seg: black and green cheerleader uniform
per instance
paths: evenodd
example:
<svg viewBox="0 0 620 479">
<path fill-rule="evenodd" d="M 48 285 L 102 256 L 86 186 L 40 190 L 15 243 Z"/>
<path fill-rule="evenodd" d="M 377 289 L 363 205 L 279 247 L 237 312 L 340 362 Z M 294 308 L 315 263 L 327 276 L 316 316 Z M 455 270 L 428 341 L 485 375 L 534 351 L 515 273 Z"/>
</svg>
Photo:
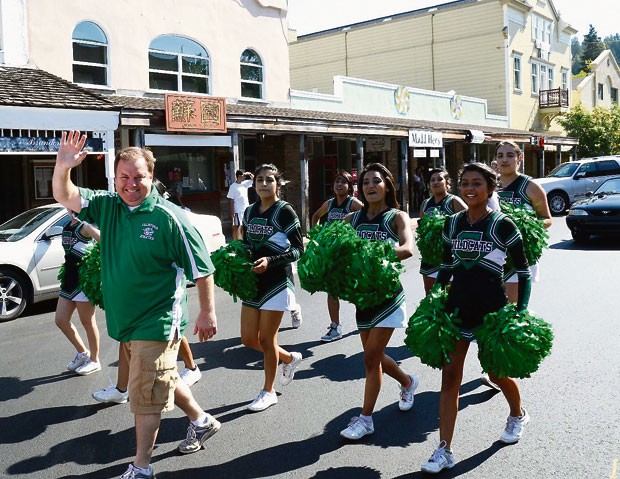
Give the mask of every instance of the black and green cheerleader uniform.
<svg viewBox="0 0 620 479">
<path fill-rule="evenodd" d="M 401 284 L 397 293 L 376 307 L 365 309 L 356 308 L 356 322 L 359 330 L 368 330 L 374 327 L 380 327 L 393 328 L 406 327 L 407 321 L 405 298 L 403 289 Z M 388 208 L 370 220 L 364 210 L 355 211 L 351 219 L 351 224 L 360 238 L 372 241 L 388 241 L 396 245 L 400 242 L 397 232 L 392 229 L 392 223 L 399 210 L 394 208 Z"/>
<path fill-rule="evenodd" d="M 256 309 L 262 309 L 263 305 L 288 289 L 293 295 L 295 290 L 291 263 L 297 261 L 303 252 L 303 242 L 299 220 L 292 206 L 283 200 L 279 200 L 264 212 L 259 212 L 260 202 L 255 203 L 246 209 L 243 217 L 244 237 L 244 242 L 250 250 L 253 261 L 266 256 L 269 260 L 267 270 L 262 274 L 258 275 L 258 293 L 253 300 L 243 301 L 243 305 Z M 290 309 L 291 303 L 284 300 L 277 305 L 275 310 L 285 310 Z"/>
<path fill-rule="evenodd" d="M 80 230 L 83 224 L 83 220 L 73 225 L 69 222 L 64 226 L 62 236 L 62 244 L 65 254 L 64 273 L 61 280 L 60 291 L 60 296 L 69 300 L 73 300 L 79 295 L 81 291 L 79 287 L 79 264 L 86 251 L 86 249 L 94 240 L 81 234 Z M 89 300 L 84 295 L 85 301 Z"/>
<path fill-rule="evenodd" d="M 445 198 L 438 203 L 435 200 L 433 196 L 425 200 L 422 204 L 421 208 L 423 215 L 426 215 L 436 211 L 446 216 L 454 214 L 455 212 L 452 206 L 455 196 L 451 194 L 447 194 Z M 419 273 L 425 276 L 435 276 L 439 270 L 439 264 L 434 265 L 427 262 L 422 257 Z"/>
<path fill-rule="evenodd" d="M 337 198 L 334 197 L 328 200 L 328 211 L 326 217 L 325 224 L 335 221 L 341 221 L 352 211 L 351 207 L 354 198 L 351 196 L 349 196 L 340 204 L 337 203 Z"/>
<path fill-rule="evenodd" d="M 510 203 L 516 207 L 524 207 L 531 210 L 533 209 L 533 205 L 526 193 L 527 188 L 532 179 L 530 176 L 519 174 L 516 179 L 507 186 L 502 188 L 497 192 L 501 202 L 502 201 Z"/>
<path fill-rule="evenodd" d="M 522 238 L 516 226 L 504 213 L 490 212 L 483 218 L 472 225 L 467 220 L 467 209 L 447 218 L 442 236 L 444 243 L 443 259 L 437 280 L 444 288 L 452 280 L 448 295 L 448 305 L 451 311 L 455 311 L 462 323 L 458 325 L 464 332 L 464 337 L 471 338 L 471 331 L 482 325 L 483 318 L 487 313 L 497 311 L 507 304 L 507 300 L 502 283 L 503 267 L 507 254 L 511 255 L 519 277 L 519 300 L 517 306 L 521 310 L 527 307 L 530 294 L 530 272 L 523 248 Z"/>
</svg>

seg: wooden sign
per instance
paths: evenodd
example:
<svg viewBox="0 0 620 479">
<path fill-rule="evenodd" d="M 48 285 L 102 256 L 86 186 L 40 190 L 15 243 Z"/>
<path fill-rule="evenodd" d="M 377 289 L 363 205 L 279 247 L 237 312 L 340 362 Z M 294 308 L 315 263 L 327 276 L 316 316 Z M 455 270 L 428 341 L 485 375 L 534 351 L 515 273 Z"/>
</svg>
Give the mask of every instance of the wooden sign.
<svg viewBox="0 0 620 479">
<path fill-rule="evenodd" d="M 175 94 L 165 94 L 166 127 L 167 131 L 226 133 L 226 107 L 225 98 L 215 97 L 194 96 Z"/>
</svg>

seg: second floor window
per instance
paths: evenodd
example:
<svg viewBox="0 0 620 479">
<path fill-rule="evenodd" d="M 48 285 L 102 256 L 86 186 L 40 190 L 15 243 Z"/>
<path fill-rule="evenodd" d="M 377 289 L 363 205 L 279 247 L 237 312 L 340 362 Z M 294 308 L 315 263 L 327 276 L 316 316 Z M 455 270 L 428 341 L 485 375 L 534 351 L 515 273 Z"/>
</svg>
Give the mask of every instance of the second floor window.
<svg viewBox="0 0 620 479">
<path fill-rule="evenodd" d="M 562 69 L 561 72 L 561 78 L 562 86 L 561 86 L 563 90 L 567 90 L 568 88 L 568 70 L 564 69 Z"/>
<path fill-rule="evenodd" d="M 538 94 L 539 90 L 539 65 L 536 63 L 532 63 L 531 66 L 532 75 L 531 73 L 532 85 L 532 93 L 534 94 Z"/>
<path fill-rule="evenodd" d="M 514 56 L 513 60 L 514 80 L 514 89 L 520 91 L 522 90 L 522 81 L 521 56 Z"/>
<path fill-rule="evenodd" d="M 263 99 L 263 67 L 262 62 L 258 54 L 254 51 L 250 49 L 246 49 L 242 54 L 240 60 L 241 88 L 241 97 Z"/>
<path fill-rule="evenodd" d="M 600 100 L 604 100 L 604 86 L 602 83 L 598 83 L 598 87 L 597 89 L 598 95 L 598 99 Z"/>
<path fill-rule="evenodd" d="M 197 93 L 210 93 L 210 62 L 207 50 L 195 41 L 177 35 L 165 35 L 157 38 L 151 42 L 148 53 L 149 59 L 149 88 L 158 90 Z"/>
<path fill-rule="evenodd" d="M 554 88 L 555 81 L 554 76 L 554 69 L 553 67 L 549 67 L 548 70 L 548 89 L 550 90 Z"/>
<path fill-rule="evenodd" d="M 108 66 L 107 43 L 107 39 L 102 29 L 94 23 L 89 21 L 85 21 L 78 24 L 75 28 L 72 36 L 73 58 L 73 82 L 92 85 L 108 85 L 107 72 Z"/>
</svg>

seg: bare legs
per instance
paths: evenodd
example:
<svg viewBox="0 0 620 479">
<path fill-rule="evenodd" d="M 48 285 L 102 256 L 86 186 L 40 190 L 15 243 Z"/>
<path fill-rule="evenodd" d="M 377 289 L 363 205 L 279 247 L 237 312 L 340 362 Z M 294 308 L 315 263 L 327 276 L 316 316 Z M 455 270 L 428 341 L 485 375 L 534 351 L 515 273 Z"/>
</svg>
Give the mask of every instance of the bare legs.
<svg viewBox="0 0 620 479">
<path fill-rule="evenodd" d="M 327 299 L 327 303 L 329 315 L 332 322 L 336 324 L 340 324 L 339 318 L 340 304 L 338 298 L 333 298 L 332 296 L 328 295 Z"/>
<path fill-rule="evenodd" d="M 382 383 L 382 376 L 384 372 L 395 379 L 403 386 L 407 386 L 410 382 L 410 378 L 398 365 L 393 359 L 385 354 L 385 349 L 390 339 L 393 332 L 393 328 L 374 328 L 368 331 L 360 331 L 360 336 L 364 351 L 364 364 L 366 371 L 366 377 L 364 395 L 364 400 L 362 410 L 362 415 L 366 416 L 370 416 L 373 412 Z"/>
<path fill-rule="evenodd" d="M 283 311 L 275 311 L 257 310 L 246 306 L 242 306 L 241 315 L 241 342 L 247 347 L 258 351 L 262 351 L 264 356 L 264 369 L 265 377 L 263 389 L 268 392 L 273 392 L 279 359 L 288 365 L 293 359 L 291 354 L 279 346 L 277 340 L 278 331 L 281 321 L 283 315 Z"/>
<path fill-rule="evenodd" d="M 86 333 L 89 347 L 91 360 L 99 362 L 99 333 L 96 322 L 95 313 L 95 307 L 88 302 L 75 302 L 59 296 L 55 317 L 55 323 L 58 327 L 71 343 L 79 354 L 86 351 L 85 345 L 80 335 L 71 320 L 74 311 L 77 309 L 80 321 L 82 324 Z"/>
</svg>

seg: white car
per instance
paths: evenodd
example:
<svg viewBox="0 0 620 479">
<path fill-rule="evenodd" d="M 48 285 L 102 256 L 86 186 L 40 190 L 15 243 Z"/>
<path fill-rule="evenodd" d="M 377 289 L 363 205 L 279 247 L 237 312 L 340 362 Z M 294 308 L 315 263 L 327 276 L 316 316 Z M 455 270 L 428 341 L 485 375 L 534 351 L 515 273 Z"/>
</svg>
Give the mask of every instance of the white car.
<svg viewBox="0 0 620 479">
<path fill-rule="evenodd" d="M 59 270 L 64 262 L 64 250 L 61 243 L 61 238 L 64 225 L 70 220 L 64 207 L 58 204 L 51 204 L 26 211 L 6 222 L 0 226 L 0 322 L 7 321 L 17 318 L 29 304 L 58 297 L 60 284 L 57 278 Z M 221 221 L 215 216 L 189 213 L 190 220 L 200 232 L 209 250 L 214 251 L 225 244 Z"/>
</svg>

